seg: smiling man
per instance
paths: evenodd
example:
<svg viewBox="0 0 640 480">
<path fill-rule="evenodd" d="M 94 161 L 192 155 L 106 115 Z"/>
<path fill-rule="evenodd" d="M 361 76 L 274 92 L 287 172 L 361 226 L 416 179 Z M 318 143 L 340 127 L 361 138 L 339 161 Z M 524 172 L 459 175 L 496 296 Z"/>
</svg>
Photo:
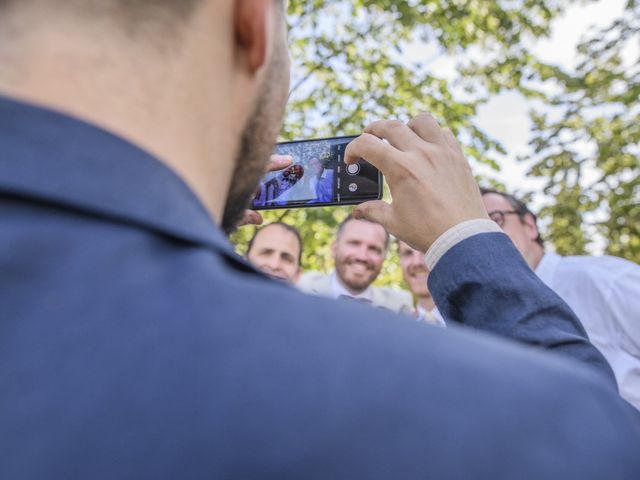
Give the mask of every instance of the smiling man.
<svg viewBox="0 0 640 480">
<path fill-rule="evenodd" d="M 380 274 L 389 246 L 389 234 L 381 224 L 365 220 L 358 220 L 349 215 L 340 225 L 332 248 L 335 270 L 332 274 L 326 275 L 316 272 L 309 272 L 301 277 L 298 287 L 305 292 L 328 297 L 353 299 L 398 312 L 412 312 L 412 300 L 408 292 L 394 290 L 389 288 L 371 286 Z"/>
</svg>

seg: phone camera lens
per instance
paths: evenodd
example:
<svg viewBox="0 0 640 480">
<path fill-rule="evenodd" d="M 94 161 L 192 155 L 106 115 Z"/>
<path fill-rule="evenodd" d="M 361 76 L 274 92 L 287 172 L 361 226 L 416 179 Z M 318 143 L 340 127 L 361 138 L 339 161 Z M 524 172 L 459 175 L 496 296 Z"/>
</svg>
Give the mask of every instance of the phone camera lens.
<svg viewBox="0 0 640 480">
<path fill-rule="evenodd" d="M 358 190 L 358 186 L 354 183 L 351 183 L 348 188 L 349 188 L 349 191 L 353 193 L 357 191 Z"/>
</svg>

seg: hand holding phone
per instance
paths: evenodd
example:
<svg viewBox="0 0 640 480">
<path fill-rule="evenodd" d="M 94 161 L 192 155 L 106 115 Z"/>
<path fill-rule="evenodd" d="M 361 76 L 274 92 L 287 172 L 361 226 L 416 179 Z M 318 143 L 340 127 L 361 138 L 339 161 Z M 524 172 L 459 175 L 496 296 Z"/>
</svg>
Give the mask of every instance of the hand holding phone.
<svg viewBox="0 0 640 480">
<path fill-rule="evenodd" d="M 364 134 L 349 145 L 346 154 L 346 164 L 355 164 L 363 157 L 376 166 L 385 174 L 393 201 L 392 205 L 380 201 L 366 202 L 355 209 L 354 214 L 380 223 L 392 234 L 414 248 L 425 253 L 438 237 L 454 226 L 469 220 L 488 218 L 476 180 L 458 142 L 450 131 L 441 129 L 436 120 L 430 114 L 420 114 L 407 124 L 390 120 L 376 122 L 367 127 Z"/>
<path fill-rule="evenodd" d="M 304 207 L 358 204 L 365 201 L 382 198 L 382 176 L 375 167 L 361 159 L 350 166 L 344 162 L 346 146 L 357 137 L 351 136 L 280 143 L 276 147 L 275 154 L 293 157 L 292 165 L 284 171 L 268 173 L 262 180 L 252 202 L 252 208 L 257 209 L 296 208 Z"/>
</svg>

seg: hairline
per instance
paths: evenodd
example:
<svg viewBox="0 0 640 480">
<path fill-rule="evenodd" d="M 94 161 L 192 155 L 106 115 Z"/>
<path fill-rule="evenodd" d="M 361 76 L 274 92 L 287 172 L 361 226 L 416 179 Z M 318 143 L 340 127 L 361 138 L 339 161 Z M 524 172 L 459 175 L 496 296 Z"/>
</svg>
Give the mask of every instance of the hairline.
<svg viewBox="0 0 640 480">
<path fill-rule="evenodd" d="M 246 257 L 248 257 L 253 247 L 255 240 L 261 232 L 265 230 L 270 227 L 275 226 L 279 227 L 290 233 L 295 237 L 299 247 L 298 260 L 298 268 L 302 267 L 301 266 L 303 249 L 302 238 L 298 229 L 284 222 L 280 221 L 276 221 L 263 226 L 257 229 L 249 241 L 247 246 Z"/>
<path fill-rule="evenodd" d="M 336 235 L 336 240 L 339 240 L 343 232 L 345 227 L 349 222 L 354 221 L 358 221 L 367 222 L 376 225 L 380 226 L 383 230 L 385 234 L 385 251 L 389 251 L 390 239 L 390 235 L 383 225 L 377 222 L 368 219 L 362 218 L 356 218 L 352 215 L 354 214 L 350 214 L 339 224 Z"/>
</svg>

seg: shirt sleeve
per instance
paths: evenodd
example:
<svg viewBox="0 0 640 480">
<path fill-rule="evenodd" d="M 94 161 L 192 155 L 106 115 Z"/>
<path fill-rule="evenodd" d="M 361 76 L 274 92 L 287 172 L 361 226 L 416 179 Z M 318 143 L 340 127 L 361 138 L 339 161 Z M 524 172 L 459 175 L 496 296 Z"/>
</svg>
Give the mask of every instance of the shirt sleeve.
<svg viewBox="0 0 640 480">
<path fill-rule="evenodd" d="M 481 233 L 502 232 L 501 228 L 493 220 L 483 219 L 476 219 L 464 222 L 453 227 L 440 236 L 429 249 L 425 256 L 425 262 L 430 271 L 434 269 L 439 260 L 453 247 L 464 240 L 470 237 Z"/>
</svg>

